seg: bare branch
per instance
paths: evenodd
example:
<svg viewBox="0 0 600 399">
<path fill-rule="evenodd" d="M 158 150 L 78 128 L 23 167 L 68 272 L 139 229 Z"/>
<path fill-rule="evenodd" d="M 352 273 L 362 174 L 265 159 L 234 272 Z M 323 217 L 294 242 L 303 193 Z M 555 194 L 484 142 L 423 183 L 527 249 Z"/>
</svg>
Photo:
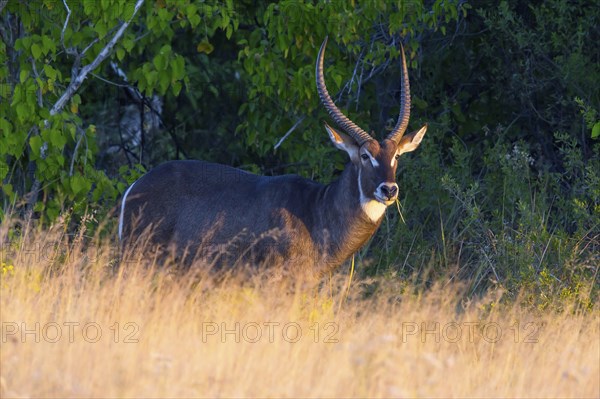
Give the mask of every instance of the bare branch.
<svg viewBox="0 0 600 399">
<path fill-rule="evenodd" d="M 77 73 L 79 62 L 81 57 L 78 53 L 72 69 L 72 80 L 63 95 L 59 98 L 50 111 L 50 115 L 54 115 L 60 112 L 66 104 L 79 88 L 89 73 L 95 69 L 103 60 L 109 56 L 113 48 L 133 19 L 144 2 L 144 0 L 137 0 L 134 11 L 131 17 L 128 21 L 123 23 L 113 37 L 97 56 L 94 61 L 87 65 Z M 40 179 L 34 178 L 28 202 L 28 219 L 32 217 L 34 205 L 37 201 L 41 185 Z M 74 161 L 81 140 L 85 136 L 80 136 L 75 149 L 71 163 L 70 172 L 72 174 Z M 70 10 L 65 1 L 62 1 L 67 9 L 68 13 L 61 36 L 61 41 L 64 37 L 64 33 L 70 16 Z M 47 147 L 47 143 L 43 144 L 41 157 L 45 159 L 45 151 Z M 48 125 L 47 119 L 44 125 Z M 67 53 L 70 52 L 66 49 Z"/>
<path fill-rule="evenodd" d="M 39 87 L 36 91 L 37 95 L 38 106 L 42 109 L 43 105 L 42 89 L 43 88 Z M 35 60 L 32 58 L 30 58 L 32 66 L 32 70 L 35 78 L 37 82 L 40 78 L 36 66 Z M 47 142 L 43 142 L 42 146 L 40 148 L 40 157 L 45 160 L 47 151 L 48 146 Z M 36 135 L 40 133 L 36 126 L 35 131 L 36 129 Z M 47 125 L 47 120 L 46 123 Z"/>
<path fill-rule="evenodd" d="M 111 67 L 116 74 L 126 82 L 128 82 L 128 79 L 124 71 L 113 61 L 111 61 L 110 64 Z"/>
<path fill-rule="evenodd" d="M 73 176 L 74 165 L 78 150 L 82 140 L 83 139 L 85 138 L 85 131 L 82 129 L 78 127 L 77 129 L 79 132 L 79 137 L 75 146 L 71 160 L 69 172 L 69 176 Z M 87 148 L 87 143 L 86 146 Z"/>
<path fill-rule="evenodd" d="M 99 36 L 98 38 L 96 38 L 89 44 L 84 49 L 80 54 L 80 56 L 86 55 L 85 54 L 86 52 L 100 40 Z"/>
<path fill-rule="evenodd" d="M 347 92 L 349 96 L 352 92 L 352 85 L 354 84 L 359 66 L 360 65 L 364 62 L 363 60 L 364 52 L 364 48 L 363 46 L 359 55 L 353 71 L 352 77 L 346 83 L 338 95 L 337 101 L 339 102 L 341 100 L 343 92 Z"/>
<path fill-rule="evenodd" d="M 303 116 L 296 121 L 296 122 L 286 133 L 276 144 L 274 147 L 274 150 L 276 150 L 291 133 L 298 127 L 305 118 L 305 116 Z"/>
<path fill-rule="evenodd" d="M 36 92 L 37 93 L 38 105 L 40 108 L 43 107 L 42 90 L 40 86 Z M 32 68 L 34 75 L 36 79 L 36 81 L 39 81 L 39 74 L 36 67 L 35 61 L 32 57 L 31 60 Z"/>
<path fill-rule="evenodd" d="M 144 2 L 144 0 L 137 0 L 134 11 L 129 21 L 124 22 L 109 42 L 100 52 L 94 60 L 89 64 L 82 68 L 78 75 L 71 82 L 63 94 L 54 105 L 50 111 L 50 115 L 54 115 L 61 111 L 70 98 L 75 94 L 89 73 L 99 66 L 110 54 L 113 48 L 133 19 Z"/>
<path fill-rule="evenodd" d="M 78 56 L 83 57 L 87 52 L 91 48 L 97 43 L 101 40 L 104 39 L 111 34 L 116 30 L 118 30 L 116 26 L 112 28 L 102 37 L 97 37 L 84 48 Z"/>
<path fill-rule="evenodd" d="M 138 104 L 142 102 L 144 97 L 140 91 L 136 88 L 129 85 L 128 79 L 126 74 L 115 62 L 111 61 L 110 65 L 113 70 L 123 81 L 127 83 L 127 85 L 123 85 L 130 94 L 136 101 Z M 160 117 L 160 114 L 154 110 L 150 107 L 156 115 Z"/>
<path fill-rule="evenodd" d="M 363 80 L 365 63 L 364 59 L 361 65 L 361 70 L 359 79 L 357 85 L 356 106 L 357 111 L 358 109 L 360 94 L 362 85 L 367 81 Z M 375 40 L 373 37 L 370 44 L 369 53 L 372 53 Z"/>
<path fill-rule="evenodd" d="M 90 73 L 92 76 L 106 83 L 117 87 L 127 88 L 131 87 L 129 85 L 116 83 L 102 77 L 94 73 Z"/>
<path fill-rule="evenodd" d="M 61 33 L 61 43 L 66 52 L 68 53 L 67 49 L 64 42 L 64 37 L 65 31 L 68 25 L 69 20 L 71 15 L 71 11 L 66 1 L 67 0 L 63 0 L 63 3 L 67 11 L 67 16 L 64 23 Z"/>
</svg>

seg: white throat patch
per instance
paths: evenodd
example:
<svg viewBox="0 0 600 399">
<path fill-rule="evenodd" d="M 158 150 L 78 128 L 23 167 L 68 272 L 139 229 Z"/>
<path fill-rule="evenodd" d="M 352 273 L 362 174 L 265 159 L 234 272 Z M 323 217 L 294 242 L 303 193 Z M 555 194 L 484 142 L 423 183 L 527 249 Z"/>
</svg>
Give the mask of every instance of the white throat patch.
<svg viewBox="0 0 600 399">
<path fill-rule="evenodd" d="M 360 183 L 361 177 L 361 171 L 359 168 L 358 183 L 360 198 L 360 204 L 363 211 L 368 217 L 374 223 L 379 221 L 385 212 L 387 206 L 384 204 L 376 200 L 367 198 L 364 194 Z"/>
<path fill-rule="evenodd" d="M 373 200 L 366 200 L 365 202 L 361 201 L 361 208 L 369 218 L 372 222 L 378 222 L 385 212 L 387 206 L 379 201 Z"/>
</svg>

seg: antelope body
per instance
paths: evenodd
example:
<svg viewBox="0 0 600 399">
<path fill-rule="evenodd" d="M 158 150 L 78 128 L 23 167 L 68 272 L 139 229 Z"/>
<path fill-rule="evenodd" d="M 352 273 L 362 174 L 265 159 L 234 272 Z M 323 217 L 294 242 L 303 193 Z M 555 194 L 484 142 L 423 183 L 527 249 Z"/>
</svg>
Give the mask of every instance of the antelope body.
<svg viewBox="0 0 600 399">
<path fill-rule="evenodd" d="M 401 113 L 395 128 L 383 141 L 379 142 L 343 115 L 333 102 L 326 88 L 323 75 L 324 52 L 327 42 L 326 38 L 320 49 L 316 65 L 317 89 L 322 102 L 334 120 L 346 133 L 339 131 L 326 124 L 325 127 L 333 144 L 348 153 L 350 159 L 339 179 L 327 185 L 293 175 L 271 177 L 255 175 L 232 167 L 200 161 L 171 161 L 156 167 L 131 185 L 122 199 L 119 226 L 119 238 L 130 245 L 145 231 L 149 231 L 151 243 L 166 247 L 171 245 L 192 255 L 202 246 L 226 245 L 230 261 L 238 257 L 246 257 L 252 262 L 263 262 L 274 265 L 282 265 L 318 276 L 340 265 L 359 249 L 377 231 L 387 207 L 397 199 L 398 191 L 395 176 L 398 157 L 417 148 L 426 132 L 426 126 L 415 132 L 404 136 L 410 114 L 410 97 L 406 61 L 402 51 Z"/>
</svg>

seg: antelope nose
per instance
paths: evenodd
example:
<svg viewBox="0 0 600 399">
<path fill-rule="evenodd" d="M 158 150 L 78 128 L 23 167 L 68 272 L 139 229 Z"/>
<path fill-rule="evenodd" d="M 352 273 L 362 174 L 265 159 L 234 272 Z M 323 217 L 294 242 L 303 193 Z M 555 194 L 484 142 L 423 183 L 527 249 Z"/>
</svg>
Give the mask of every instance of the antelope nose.
<svg viewBox="0 0 600 399">
<path fill-rule="evenodd" d="M 380 188 L 382 195 L 386 197 L 388 200 L 395 199 L 398 193 L 398 187 L 396 183 L 391 184 L 385 183 L 380 184 Z"/>
</svg>

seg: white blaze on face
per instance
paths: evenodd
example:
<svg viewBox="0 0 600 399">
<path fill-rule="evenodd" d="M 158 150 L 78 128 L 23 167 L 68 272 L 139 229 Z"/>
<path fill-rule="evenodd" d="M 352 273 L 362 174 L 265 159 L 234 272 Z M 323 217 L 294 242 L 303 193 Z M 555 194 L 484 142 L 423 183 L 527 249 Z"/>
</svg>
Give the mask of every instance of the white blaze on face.
<svg viewBox="0 0 600 399">
<path fill-rule="evenodd" d="M 363 211 L 372 222 L 376 222 L 380 220 L 384 213 L 387 207 L 386 205 L 374 199 L 368 198 L 364 195 L 361 184 L 361 170 L 359 169 L 358 179 L 358 183 L 360 198 L 360 204 Z"/>
<path fill-rule="evenodd" d="M 365 151 L 369 157 L 372 165 L 375 168 L 379 167 L 379 164 L 377 160 L 369 153 L 371 152 Z"/>
<path fill-rule="evenodd" d="M 396 156 L 398 155 L 398 151 L 396 151 L 396 152 L 392 158 L 391 157 L 390 166 L 393 168 L 395 166 L 397 161 Z"/>
</svg>

